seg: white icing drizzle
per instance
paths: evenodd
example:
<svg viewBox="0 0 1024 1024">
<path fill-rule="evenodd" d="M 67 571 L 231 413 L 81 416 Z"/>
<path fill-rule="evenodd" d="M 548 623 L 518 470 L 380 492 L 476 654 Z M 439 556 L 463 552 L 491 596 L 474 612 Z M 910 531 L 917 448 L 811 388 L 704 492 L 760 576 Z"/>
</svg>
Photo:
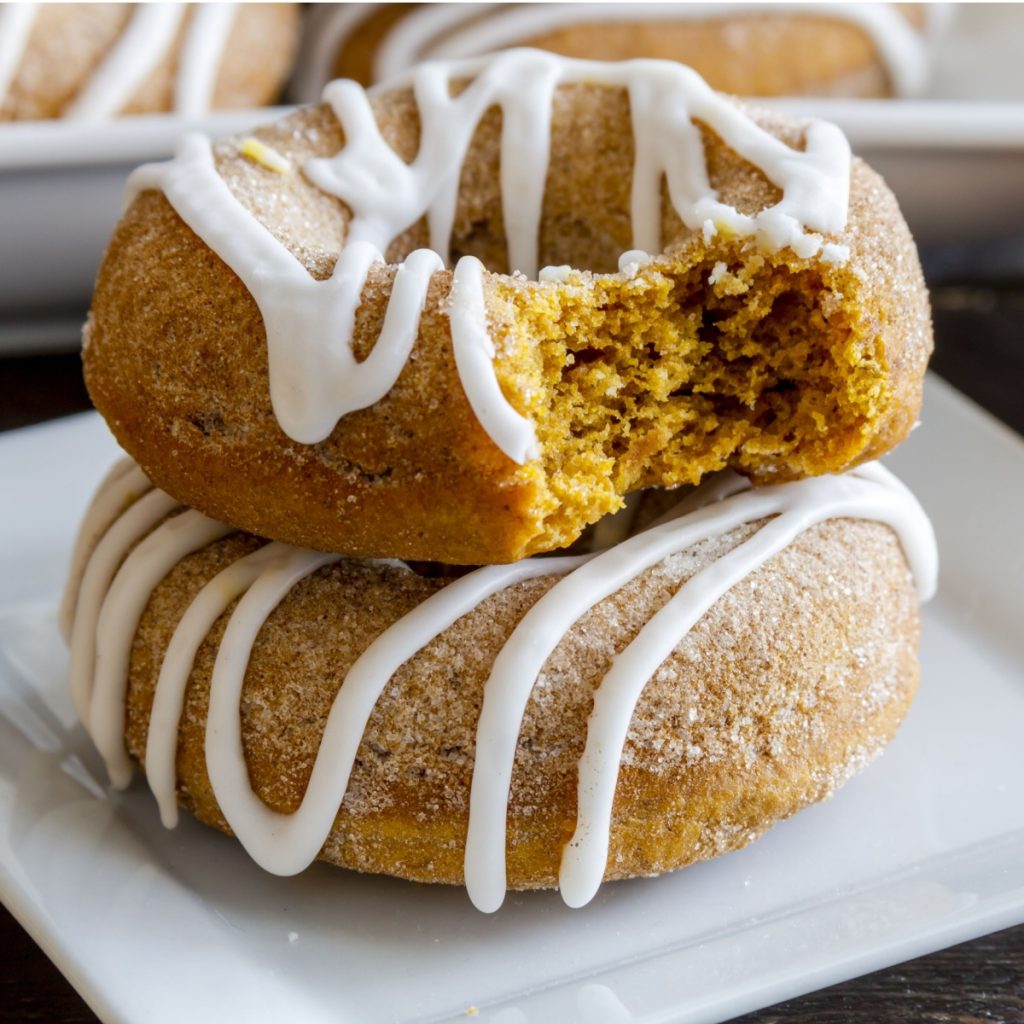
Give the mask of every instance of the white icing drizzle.
<svg viewBox="0 0 1024 1024">
<path fill-rule="evenodd" d="M 148 479 L 132 460 L 126 457 L 115 463 L 97 487 L 86 514 L 79 527 L 73 549 L 73 556 L 68 572 L 68 581 L 63 594 L 58 616 L 59 627 L 66 643 L 70 643 L 72 626 L 75 613 L 74 603 L 84 574 L 88 557 L 105 533 L 129 505 L 152 487 Z"/>
<path fill-rule="evenodd" d="M 116 116 L 138 88 L 166 55 L 177 34 L 185 13 L 185 5 L 180 3 L 156 3 L 141 5 L 135 10 L 127 25 L 84 87 L 63 112 L 67 119 L 94 122 Z"/>
<path fill-rule="evenodd" d="M 96 623 L 96 654 L 88 721 L 90 735 L 104 759 L 113 784 L 118 787 L 125 787 L 131 779 L 131 762 L 124 748 L 124 710 L 129 662 L 133 638 L 152 592 L 178 562 L 189 554 L 232 532 L 232 528 L 189 509 L 165 521 L 136 545 L 124 560 L 106 594 Z"/>
<path fill-rule="evenodd" d="M 334 68 L 339 51 L 350 35 L 357 31 L 380 5 L 373 3 L 348 3 L 344 4 L 318 4 L 306 15 L 298 59 L 289 88 L 289 97 L 297 103 L 313 103 L 318 100 L 325 85 L 335 77 Z"/>
<path fill-rule="evenodd" d="M 37 12 L 37 3 L 5 3 L 0 8 L 0 105 L 1 107 L 15 75 L 28 42 Z"/>
<path fill-rule="evenodd" d="M 747 481 L 731 473 L 719 474 L 644 532 L 595 555 L 528 559 L 515 564 L 485 567 L 453 581 L 385 630 L 352 665 L 334 701 L 303 802 L 293 815 L 274 813 L 252 792 L 242 746 L 239 708 L 245 675 L 258 633 L 271 613 L 298 582 L 341 557 L 271 542 L 229 565 L 200 590 L 176 626 L 159 672 L 146 750 L 146 772 L 166 826 L 175 824 L 175 755 L 185 692 L 195 655 L 214 623 L 235 602 L 213 668 L 205 746 L 208 773 L 222 813 L 251 856 L 267 870 L 286 875 L 301 870 L 315 858 L 333 827 L 369 717 L 392 675 L 428 643 L 490 596 L 529 578 L 561 576 L 521 619 L 493 663 L 478 722 L 464 867 L 468 895 L 481 910 L 494 911 L 504 901 L 506 816 L 519 731 L 538 673 L 567 632 L 589 609 L 664 558 L 745 524 L 768 520 L 747 540 L 688 580 L 618 656 L 597 689 L 579 769 L 577 830 L 563 852 L 559 884 L 566 902 L 577 907 L 591 899 L 605 871 L 611 814 L 621 754 L 634 710 L 648 680 L 716 600 L 814 524 L 830 518 L 860 518 L 888 524 L 898 536 L 923 601 L 934 592 L 937 569 L 934 536 L 926 516 L 907 488 L 879 464 L 869 464 L 844 475 L 751 489 Z M 131 504 L 88 555 L 81 554 L 95 540 L 95 524 L 128 495 L 129 472 L 121 471 L 100 490 L 80 535 L 73 565 L 85 564 L 72 630 L 72 684 L 78 706 L 118 785 L 128 781 L 128 761 L 124 751 L 124 703 L 132 638 L 152 590 L 180 558 L 230 531 L 191 510 L 170 517 L 182 507 L 156 489 Z"/>
<path fill-rule="evenodd" d="M 237 4 L 229 3 L 203 4 L 154 3 L 137 4 L 126 26 L 75 98 L 66 107 L 63 117 L 84 122 L 95 122 L 116 116 L 170 51 L 187 13 L 189 20 L 180 52 L 174 86 L 174 110 L 186 116 L 195 117 L 209 109 L 222 56 L 234 22 Z M 14 3 L 0 6 L 0 104 L 4 98 L 21 62 L 39 7 L 37 3 Z"/>
<path fill-rule="evenodd" d="M 495 351 L 487 325 L 483 286 L 484 267 L 478 259 L 468 255 L 460 259 L 453 274 L 449 309 L 452 343 L 457 369 L 462 380 L 479 382 L 478 386 L 466 389 L 467 398 L 479 422 L 498 447 L 516 462 L 522 464 L 539 455 L 533 426 L 506 402 L 494 375 L 493 366 Z"/>
<path fill-rule="evenodd" d="M 344 414 L 372 405 L 389 392 L 408 359 L 433 275 L 444 268 L 440 257 L 430 249 L 415 250 L 397 269 L 380 336 L 366 360 L 357 361 L 352 346 L 356 310 L 373 266 L 385 263 L 379 248 L 369 241 L 357 238 L 345 244 L 330 277 L 322 281 L 313 278 L 302 264 L 240 203 L 217 172 L 208 138 L 194 133 L 182 137 L 174 161 L 141 167 L 129 178 L 128 201 L 139 191 L 159 187 L 185 222 L 217 253 L 249 289 L 263 317 L 267 338 L 271 403 L 282 429 L 293 439 L 309 445 L 326 439 Z M 484 428 L 500 448 L 513 458 L 532 449 L 533 429 L 502 397 L 492 362 L 474 357 L 480 335 L 487 332 L 482 298 L 471 268 L 464 273 L 460 262 L 453 279 L 466 280 L 456 317 L 465 357 L 459 367 L 463 387 Z"/>
<path fill-rule="evenodd" d="M 96 659 L 96 628 L 103 601 L 117 570 L 128 550 L 177 507 L 179 503 L 161 491 L 151 489 L 131 505 L 106 533 L 89 558 L 74 604 L 75 609 L 70 644 L 70 690 L 77 713 L 88 727 Z"/>
<path fill-rule="evenodd" d="M 208 140 L 198 135 L 185 136 L 173 161 L 139 168 L 128 181 L 127 202 L 144 189 L 161 189 L 185 223 L 241 278 L 260 310 L 267 334 L 270 400 L 283 431 L 307 445 L 325 440 L 345 414 L 374 404 L 392 388 L 410 354 L 431 280 L 450 250 L 462 164 L 482 116 L 495 105 L 503 110 L 500 174 L 510 267 L 536 277 L 540 226 L 549 157 L 553 95 L 559 83 L 600 82 L 629 90 L 636 150 L 631 209 L 635 250 L 660 251 L 662 178 L 680 219 L 696 230 L 712 221 L 773 250 L 790 245 L 801 257 L 815 254 L 823 243 L 817 232 L 840 232 L 847 219 L 850 154 L 845 138 L 836 126 L 814 120 L 807 128 L 805 150 L 794 150 L 768 133 L 688 69 L 666 61 L 636 61 L 614 64 L 570 60 L 539 51 L 519 50 L 466 62 L 428 64 L 409 73 L 421 120 L 420 148 L 412 163 L 406 163 L 382 137 L 366 92 L 352 81 L 332 82 L 323 92 L 344 130 L 346 144 L 335 156 L 309 160 L 303 170 L 312 184 L 346 202 L 353 215 L 332 276 L 319 282 L 235 197 L 217 172 Z M 507 456 L 520 464 L 537 455 L 534 425 L 509 403 L 498 384 L 486 317 L 483 267 L 467 255 L 455 266 L 448 308 L 461 386 L 484 431 Z M 782 190 L 782 200 L 750 217 L 719 201 L 708 179 L 702 138 L 692 119 L 701 119 Z M 365 361 L 357 363 L 351 347 L 355 313 L 372 270 L 397 236 L 426 217 L 431 249 L 413 251 L 397 272 L 380 338 Z M 472 79 L 458 96 L 450 94 L 453 81 Z"/>
<path fill-rule="evenodd" d="M 459 173 L 479 121 L 487 110 L 498 105 L 503 115 L 500 174 L 510 268 L 536 277 L 539 227 L 549 160 L 553 92 L 561 84 L 597 83 L 624 88 L 629 92 L 635 145 L 631 211 L 635 249 L 657 253 L 661 247 L 661 180 L 666 179 L 672 204 L 684 224 L 697 231 L 709 219 L 741 237 L 755 237 L 774 251 L 790 245 L 803 257 L 815 254 L 823 242 L 813 231 L 833 233 L 846 227 L 851 150 L 838 127 L 822 121 L 810 121 L 803 150 L 795 150 L 766 131 L 690 69 L 669 61 L 638 60 L 615 63 L 575 60 L 536 50 L 510 50 L 490 57 L 425 64 L 387 83 L 389 89 L 408 83 L 415 93 L 421 120 L 421 146 L 414 161 L 407 165 L 380 135 L 366 91 L 350 81 L 331 82 L 323 93 L 345 131 L 346 145 L 335 157 L 310 160 L 304 171 L 319 188 L 344 200 L 353 210 L 350 238 L 369 240 L 381 250 L 424 215 L 429 220 L 431 249 L 447 256 L 458 195 Z M 693 119 L 703 121 L 731 147 L 757 167 L 784 193 L 779 203 L 749 217 L 718 201 L 709 181 L 702 139 Z M 471 82 L 458 96 L 451 96 L 451 83 L 471 78 Z"/>
<path fill-rule="evenodd" d="M 399 21 L 380 44 L 374 62 L 375 79 L 384 80 L 403 73 L 408 67 L 425 60 L 465 58 L 520 44 L 566 26 L 582 24 L 655 21 L 682 22 L 712 21 L 750 16 L 802 16 L 844 21 L 856 26 L 870 38 L 897 96 L 919 96 L 927 86 L 929 65 L 926 34 L 917 31 L 895 5 L 886 3 L 869 4 L 816 2 L 763 4 L 738 2 L 729 4 L 685 3 L 572 4 L 554 3 L 503 5 L 466 4 L 426 6 Z"/>
<path fill-rule="evenodd" d="M 211 109 L 218 71 L 236 19 L 238 5 L 234 3 L 203 3 L 190 6 L 190 18 L 180 53 L 174 91 L 174 110 L 185 117 L 197 117 Z"/>
<path fill-rule="evenodd" d="M 159 808 L 162 822 L 168 828 L 176 827 L 178 816 L 176 797 L 176 761 L 179 723 L 183 712 L 187 684 L 198 649 L 220 615 L 253 585 L 267 566 L 280 561 L 293 549 L 278 542 L 270 542 L 230 565 L 206 585 L 190 604 L 176 628 L 163 658 L 153 700 L 145 756 L 145 774 Z"/>
</svg>

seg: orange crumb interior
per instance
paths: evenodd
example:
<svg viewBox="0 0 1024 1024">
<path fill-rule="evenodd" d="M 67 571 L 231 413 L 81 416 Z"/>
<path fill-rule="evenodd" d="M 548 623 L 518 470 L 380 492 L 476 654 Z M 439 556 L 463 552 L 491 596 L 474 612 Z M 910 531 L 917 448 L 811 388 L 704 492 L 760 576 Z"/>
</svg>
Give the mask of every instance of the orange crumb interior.
<svg viewBox="0 0 1024 1024">
<path fill-rule="evenodd" d="M 696 484 L 706 474 L 730 466 L 765 483 L 833 471 L 855 460 L 884 411 L 890 390 L 882 345 L 841 298 L 843 285 L 824 281 L 822 267 L 781 254 L 770 256 L 736 244 L 726 264 L 719 244 L 714 258 L 699 251 L 694 258 L 664 257 L 634 274 L 570 275 L 565 282 L 543 284 L 504 278 L 505 299 L 516 312 L 502 327 L 502 349 L 518 364 L 512 388 L 535 421 L 548 493 L 540 533 L 529 543 L 532 552 L 570 544 L 583 526 L 622 506 L 623 495 L 642 487 Z M 830 278 L 843 278 L 843 270 L 829 269 Z M 532 363 L 532 371 L 523 375 L 523 363 Z"/>
</svg>

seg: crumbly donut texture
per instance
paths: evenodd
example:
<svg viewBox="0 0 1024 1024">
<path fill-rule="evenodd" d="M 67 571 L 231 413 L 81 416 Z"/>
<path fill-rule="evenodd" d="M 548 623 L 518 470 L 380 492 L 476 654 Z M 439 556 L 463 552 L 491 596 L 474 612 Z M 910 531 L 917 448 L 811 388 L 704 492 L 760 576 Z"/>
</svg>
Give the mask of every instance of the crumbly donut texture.
<svg viewBox="0 0 1024 1024">
<path fill-rule="evenodd" d="M 469 407 L 454 365 L 447 309 L 451 272 L 434 275 L 412 355 L 392 390 L 372 407 L 346 416 L 322 444 L 300 445 L 283 434 L 270 406 L 265 333 L 259 311 L 243 284 L 183 223 L 161 193 L 142 193 L 115 231 L 100 272 L 83 351 L 88 388 L 120 442 L 159 487 L 211 516 L 274 539 L 345 553 L 472 564 L 507 561 L 570 544 L 586 525 L 621 506 L 623 494 L 642 487 L 683 485 L 726 466 L 770 482 L 842 470 L 882 454 L 905 437 L 918 416 L 924 370 L 932 345 L 929 306 L 914 244 L 891 192 L 864 162 L 853 160 L 848 226 L 827 242 L 850 249 L 845 263 L 764 250 L 720 232 L 709 240 L 683 227 L 665 195 L 661 255 L 648 265 L 618 274 L 617 257 L 631 246 L 630 198 L 634 144 L 625 92 L 600 85 L 567 85 L 554 96 L 551 157 L 540 234 L 540 264 L 585 268 L 561 281 L 538 282 L 507 275 L 499 177 L 500 112 L 484 115 L 463 168 L 451 255 L 476 254 L 489 269 L 484 287 L 497 379 L 509 403 L 535 423 L 541 456 L 520 467 L 495 448 Z M 350 210 L 316 188 L 297 170 L 283 177 L 241 157 L 237 139 L 216 147 L 217 168 L 242 203 L 317 277 L 328 277 L 343 242 Z M 304 110 L 255 134 L 299 168 L 311 157 L 335 154 L 345 142 L 333 113 L 321 107 Z M 710 178 L 724 201 L 750 214 L 778 200 L 776 188 L 712 134 L 704 133 Z M 383 135 L 406 160 L 415 156 L 419 134 L 417 106 L 408 89 L 378 93 L 372 100 Z M 377 338 L 396 269 L 391 264 L 372 269 L 356 319 L 354 349 L 364 358 Z M 757 122 L 790 145 L 802 145 L 804 125 L 754 111 Z M 386 254 L 392 264 L 428 241 L 422 221 L 397 239 Z"/>
<path fill-rule="evenodd" d="M 14 79 L 0 105 L 0 121 L 59 118 L 88 81 L 133 16 L 135 4 L 81 4 L 41 4 Z M 297 3 L 240 4 L 224 51 L 214 86 L 211 106 L 217 109 L 263 106 L 276 98 L 290 71 L 298 38 L 300 15 Z M 186 18 L 170 51 L 135 92 L 121 114 L 138 114 L 171 111 L 178 53 L 187 24 Z"/>
<path fill-rule="evenodd" d="M 862 521 L 835 519 L 812 528 L 720 599 L 656 672 L 633 715 L 616 792 L 606 879 L 657 874 L 743 846 L 778 821 L 829 795 L 882 748 L 903 717 L 917 685 L 918 601 L 899 544 L 888 527 Z M 415 655 L 391 679 L 369 721 L 341 809 L 320 857 L 337 865 L 421 881 L 461 884 L 477 715 L 493 659 L 522 615 L 555 581 L 548 577 L 523 583 L 489 598 Z M 377 634 L 447 582 L 374 563 L 342 560 L 299 583 L 271 615 L 257 637 L 241 697 L 242 740 L 253 790 L 273 810 L 292 813 L 302 800 L 330 706 L 351 664 Z M 614 657 L 685 580 L 745 539 L 757 526 L 751 524 L 666 559 L 593 608 L 570 630 L 549 659 L 530 699 L 518 742 L 508 819 L 508 883 L 514 889 L 555 885 L 561 851 L 575 824 L 577 768 L 594 690 Z M 127 745 L 134 759 L 142 761 L 155 682 L 170 636 L 189 602 L 217 572 L 261 543 L 249 535 L 234 534 L 181 561 L 153 593 L 133 641 L 127 702 Z M 178 801 L 201 820 L 229 832 L 205 772 L 204 735 L 211 671 L 230 609 L 215 625 L 199 650 L 189 682 L 177 757 Z"/>
</svg>

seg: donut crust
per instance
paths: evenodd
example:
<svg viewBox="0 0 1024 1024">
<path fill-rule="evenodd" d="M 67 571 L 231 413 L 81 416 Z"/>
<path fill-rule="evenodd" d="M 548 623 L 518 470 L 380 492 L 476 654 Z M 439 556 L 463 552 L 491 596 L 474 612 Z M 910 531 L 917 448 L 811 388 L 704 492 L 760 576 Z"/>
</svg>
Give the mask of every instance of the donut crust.
<svg viewBox="0 0 1024 1024">
<path fill-rule="evenodd" d="M 743 96 L 815 96 L 863 98 L 892 96 L 894 91 L 885 66 L 870 35 L 856 25 L 823 12 L 807 13 L 747 13 L 703 20 L 655 20 L 578 22 L 515 43 L 574 57 L 603 60 L 639 58 L 671 59 L 692 67 L 716 90 Z M 902 15 L 919 29 L 923 18 L 915 5 L 899 5 Z"/>
<path fill-rule="evenodd" d="M 497 379 L 508 402 L 536 423 L 542 456 L 520 467 L 495 447 L 470 409 L 454 364 L 447 310 L 451 272 L 434 275 L 412 355 L 389 394 L 371 407 L 345 416 L 322 444 L 300 445 L 283 434 L 270 406 L 265 332 L 255 301 L 233 272 L 188 229 L 161 194 L 145 191 L 130 205 L 106 251 L 85 333 L 84 364 L 89 393 L 121 444 L 158 486 L 209 515 L 265 537 L 347 554 L 475 564 L 507 561 L 570 544 L 586 525 L 621 506 L 623 494 L 642 487 L 688 485 L 725 466 L 771 482 L 840 471 L 879 456 L 904 439 L 918 416 L 924 370 L 932 345 L 929 305 L 915 247 L 894 198 L 876 173 L 854 158 L 848 227 L 829 241 L 850 248 L 846 264 L 757 252 L 737 239 L 705 238 L 682 227 L 666 197 L 663 204 L 664 253 L 633 276 L 614 272 L 618 255 L 631 247 L 629 196 L 633 149 L 627 97 L 622 90 L 585 85 L 560 87 L 554 103 L 551 158 L 541 228 L 541 264 L 589 267 L 567 283 L 543 284 L 507 275 L 498 168 L 500 113 L 494 109 L 482 119 L 463 168 L 452 255 L 473 253 L 489 268 L 484 287 Z M 296 173 L 283 177 L 247 161 L 231 141 L 215 149 L 218 170 L 242 203 L 317 277 L 328 277 L 344 238 L 350 210 Z M 332 111 L 322 107 L 304 110 L 255 134 L 300 168 L 309 157 L 335 154 L 345 141 Z M 743 213 L 777 202 L 775 186 L 705 130 L 710 182 Z M 391 244 L 387 265 L 372 269 L 356 319 L 354 348 L 364 358 L 379 332 L 397 261 L 428 241 L 422 221 Z M 383 136 L 408 160 L 418 144 L 418 112 L 410 91 L 401 88 L 372 98 Z M 791 145 L 801 145 L 805 125 L 754 110 L 756 122 Z M 713 287 L 707 278 L 720 262 L 729 272 Z"/>
<path fill-rule="evenodd" d="M 918 683 L 918 611 L 911 577 L 894 533 L 878 524 L 844 518 L 813 527 L 715 603 L 648 683 L 631 722 L 616 792 L 606 879 L 658 874 L 744 846 L 778 821 L 829 795 L 882 748 L 902 720 Z M 426 882 L 462 884 L 468 798 L 482 689 L 495 655 L 523 614 L 554 582 L 547 576 L 515 586 L 484 601 L 405 663 L 386 686 L 363 736 L 346 795 L 320 857 L 339 866 Z M 446 582 L 374 563 L 343 561 L 319 571 L 296 586 L 269 618 L 256 639 L 241 698 L 242 742 L 254 792 L 278 813 L 294 812 L 303 797 L 329 708 L 349 666 L 379 633 Z M 575 826 L 576 774 L 594 689 L 614 656 L 685 580 L 751 534 L 753 523 L 666 559 L 596 606 L 572 627 L 546 664 L 520 730 L 508 816 L 507 863 L 509 887 L 525 889 L 555 886 L 561 850 Z M 155 680 L 174 626 L 200 588 L 224 567 L 262 543 L 249 535 L 233 534 L 181 561 L 153 593 L 133 641 L 126 712 L 127 748 L 142 762 Z M 230 833 L 205 771 L 204 734 L 211 671 L 230 608 L 203 641 L 190 676 L 177 753 L 178 800 L 201 821 Z"/>
<path fill-rule="evenodd" d="M 47 4 L 41 5 L 15 76 L 0 106 L 0 121 L 58 118 L 79 93 L 127 25 L 135 10 L 133 4 Z M 241 109 L 265 105 L 275 100 L 290 72 L 298 39 L 300 16 L 297 3 L 240 4 L 222 56 L 211 100 L 211 109 Z M 166 112 L 173 109 L 174 78 L 186 21 L 167 55 L 151 73 L 121 110 L 120 115 Z"/>
</svg>

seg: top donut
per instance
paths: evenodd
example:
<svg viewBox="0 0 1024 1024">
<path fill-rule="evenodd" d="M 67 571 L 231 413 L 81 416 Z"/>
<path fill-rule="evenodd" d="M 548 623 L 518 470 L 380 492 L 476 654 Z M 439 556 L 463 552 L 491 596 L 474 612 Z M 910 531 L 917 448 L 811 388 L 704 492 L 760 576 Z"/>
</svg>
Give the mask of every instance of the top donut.
<svg viewBox="0 0 1024 1024">
<path fill-rule="evenodd" d="M 368 94 L 351 81 L 328 85 L 323 105 L 212 148 L 202 136 L 186 136 L 174 162 L 139 169 L 99 275 L 83 351 L 88 389 L 120 442 L 159 487 L 211 516 L 273 539 L 355 555 L 474 564 L 506 561 L 564 546 L 638 487 L 687 485 L 724 466 L 772 482 L 840 471 L 880 455 L 904 438 L 916 419 L 931 340 L 929 308 L 915 247 L 892 194 L 831 124 L 785 120 L 714 93 L 693 71 L 668 61 L 597 63 L 521 49 L 478 60 L 426 64 Z"/>
</svg>

